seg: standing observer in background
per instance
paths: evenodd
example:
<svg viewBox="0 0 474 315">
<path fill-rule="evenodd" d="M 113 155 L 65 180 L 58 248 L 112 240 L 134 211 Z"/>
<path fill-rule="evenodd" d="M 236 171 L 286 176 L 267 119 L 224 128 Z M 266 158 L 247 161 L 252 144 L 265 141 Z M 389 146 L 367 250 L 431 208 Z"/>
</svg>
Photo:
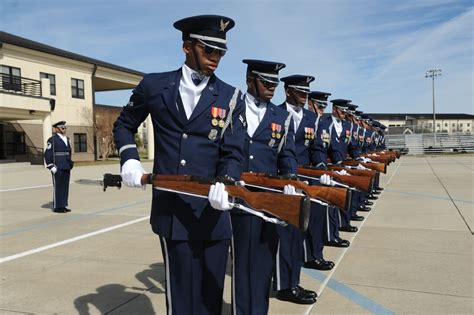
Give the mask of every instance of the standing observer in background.
<svg viewBox="0 0 474 315">
<path fill-rule="evenodd" d="M 66 121 L 59 121 L 53 125 L 55 135 L 48 139 L 44 156 L 46 167 L 51 171 L 53 182 L 53 211 L 57 213 L 64 213 L 72 211 L 68 207 L 68 195 L 69 189 L 70 171 L 73 167 L 73 162 L 71 158 L 72 152 L 69 139 L 66 135 Z"/>
<path fill-rule="evenodd" d="M 186 18 L 174 23 L 174 27 L 182 31 L 183 49 L 186 57 L 184 65 L 175 71 L 147 74 L 134 90 L 129 102 L 123 109 L 115 124 L 114 133 L 116 146 L 119 150 L 122 168 L 121 173 L 124 184 L 131 187 L 142 187 L 141 178 L 145 171 L 140 163 L 134 137 L 138 127 L 150 113 L 154 132 L 155 150 L 153 174 L 181 174 L 217 178 L 239 179 L 242 171 L 245 112 L 243 102 L 239 90 L 220 80 L 214 73 L 227 49 L 226 33 L 234 26 L 234 20 L 223 16 L 205 15 Z M 221 314 L 225 272 L 232 232 L 229 213 L 230 208 L 224 184 L 217 183 L 211 187 L 208 200 L 153 189 L 152 209 L 150 221 L 153 231 L 160 236 L 161 248 L 165 265 L 167 314 Z"/>
</svg>

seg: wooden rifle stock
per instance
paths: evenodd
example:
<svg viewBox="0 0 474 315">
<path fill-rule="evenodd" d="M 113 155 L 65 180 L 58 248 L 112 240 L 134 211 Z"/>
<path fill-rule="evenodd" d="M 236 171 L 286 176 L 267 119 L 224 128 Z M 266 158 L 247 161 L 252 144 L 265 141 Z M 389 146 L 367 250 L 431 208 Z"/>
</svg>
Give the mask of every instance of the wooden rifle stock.
<svg viewBox="0 0 474 315">
<path fill-rule="evenodd" d="M 385 174 L 387 169 L 387 165 L 383 163 L 373 162 L 369 163 L 365 163 L 355 160 L 346 160 L 342 162 L 345 165 L 356 166 L 359 164 L 360 164 L 365 167 L 371 169 Z"/>
<path fill-rule="evenodd" d="M 361 176 L 365 176 L 373 178 L 377 175 L 377 171 L 375 171 L 370 169 L 362 170 L 356 169 L 346 168 L 342 166 L 334 165 L 328 165 L 328 169 L 330 170 L 337 171 L 344 170 L 348 173 L 352 175 Z"/>
<path fill-rule="evenodd" d="M 334 171 L 339 171 L 344 170 L 351 175 L 358 176 L 362 176 L 370 178 L 370 190 L 374 189 L 374 184 L 377 177 L 378 172 L 373 170 L 367 169 L 366 170 L 350 169 L 340 166 L 333 165 L 329 165 L 327 169 Z"/>
<path fill-rule="evenodd" d="M 306 197 L 269 192 L 252 192 L 245 188 L 238 185 L 238 182 L 231 182 L 227 180 L 212 179 L 186 175 L 172 175 L 146 174 L 142 176 L 142 184 L 151 184 L 155 187 L 163 188 L 179 192 L 190 193 L 207 197 L 210 189 L 210 185 L 218 181 L 223 182 L 226 186 L 225 188 L 229 196 L 243 200 L 250 207 L 255 210 L 268 213 L 294 226 L 303 231 L 307 229 L 309 221 L 310 209 L 310 199 Z"/>
<path fill-rule="evenodd" d="M 303 175 L 315 177 L 319 177 L 324 174 L 330 175 L 332 177 L 343 183 L 347 184 L 358 189 L 366 192 L 370 192 L 371 186 L 371 179 L 367 177 L 357 176 L 340 175 L 333 171 L 330 171 L 303 166 L 298 166 L 298 173 Z"/>
<path fill-rule="evenodd" d="M 317 186 L 311 186 L 302 181 L 282 176 L 275 176 L 262 173 L 242 173 L 241 178 L 245 183 L 274 188 L 283 189 L 285 185 L 293 185 L 295 188 L 300 189 L 305 192 L 305 194 L 312 198 L 319 199 L 337 207 L 345 210 L 349 209 L 351 200 L 351 192 L 344 188 L 337 187 Z"/>
</svg>

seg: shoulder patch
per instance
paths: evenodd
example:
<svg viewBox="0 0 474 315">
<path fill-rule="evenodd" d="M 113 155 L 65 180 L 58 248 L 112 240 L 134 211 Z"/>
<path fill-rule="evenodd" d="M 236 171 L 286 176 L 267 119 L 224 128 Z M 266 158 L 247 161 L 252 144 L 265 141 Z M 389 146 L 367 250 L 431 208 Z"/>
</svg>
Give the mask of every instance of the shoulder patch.
<svg viewBox="0 0 474 315">
<path fill-rule="evenodd" d="M 47 149 L 51 149 L 52 145 L 49 141 L 47 144 L 46 150 Z"/>
</svg>

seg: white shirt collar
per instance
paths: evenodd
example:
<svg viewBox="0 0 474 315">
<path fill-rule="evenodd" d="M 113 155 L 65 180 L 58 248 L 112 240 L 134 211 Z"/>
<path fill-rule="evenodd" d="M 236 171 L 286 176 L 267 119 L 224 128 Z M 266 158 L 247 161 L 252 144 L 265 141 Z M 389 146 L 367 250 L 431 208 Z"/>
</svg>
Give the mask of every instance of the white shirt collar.
<svg viewBox="0 0 474 315">
<path fill-rule="evenodd" d="M 251 138 L 258 127 L 264 116 L 266 112 L 267 107 L 267 103 L 262 102 L 257 107 L 255 97 L 248 93 L 246 93 L 245 96 L 246 109 L 247 129 L 247 133 Z"/>
<path fill-rule="evenodd" d="M 64 135 L 60 133 L 56 133 L 62 140 L 67 146 L 68 142 L 67 136 Z"/>
</svg>

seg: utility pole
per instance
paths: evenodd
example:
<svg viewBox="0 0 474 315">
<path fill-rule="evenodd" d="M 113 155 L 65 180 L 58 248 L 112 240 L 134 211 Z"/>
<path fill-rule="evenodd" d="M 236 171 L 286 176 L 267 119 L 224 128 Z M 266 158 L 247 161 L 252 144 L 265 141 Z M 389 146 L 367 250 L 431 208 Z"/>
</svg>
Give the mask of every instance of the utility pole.
<svg viewBox="0 0 474 315">
<path fill-rule="evenodd" d="M 443 70 L 434 68 L 429 70 L 425 72 L 425 78 L 431 78 L 432 80 L 432 96 L 433 116 L 433 128 L 434 140 L 435 146 L 437 142 L 436 135 L 436 120 L 435 101 L 435 90 L 434 81 L 435 77 L 441 76 L 441 71 Z"/>
</svg>

